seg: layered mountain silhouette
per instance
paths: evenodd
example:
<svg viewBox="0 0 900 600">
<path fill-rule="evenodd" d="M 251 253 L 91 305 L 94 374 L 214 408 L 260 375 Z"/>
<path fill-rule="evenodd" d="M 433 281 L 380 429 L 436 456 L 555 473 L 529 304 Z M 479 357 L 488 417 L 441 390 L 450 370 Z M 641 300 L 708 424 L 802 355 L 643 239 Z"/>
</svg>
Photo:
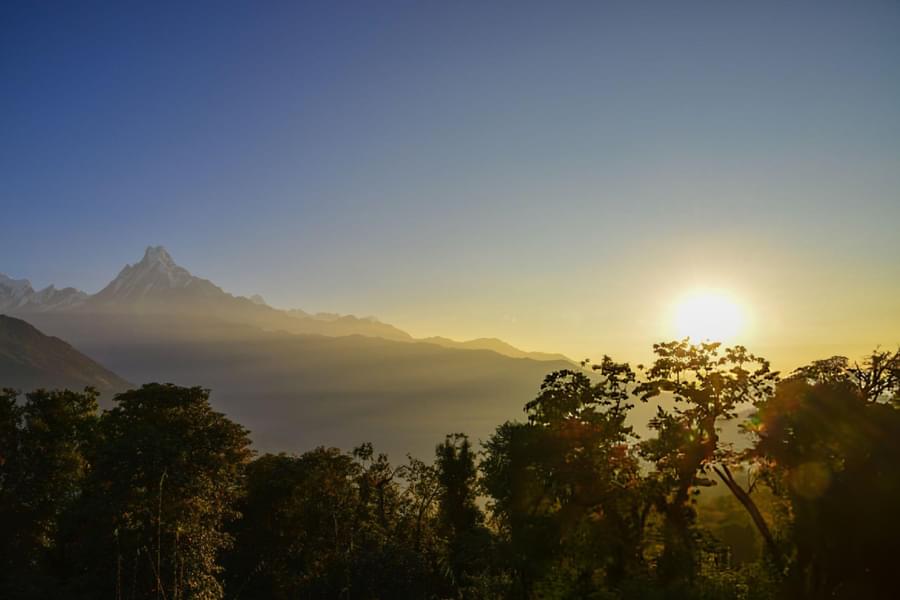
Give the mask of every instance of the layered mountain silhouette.
<svg viewBox="0 0 900 600">
<path fill-rule="evenodd" d="M 229 294 L 208 280 L 193 276 L 190 272 L 176 264 L 164 247 L 148 247 L 142 260 L 134 265 L 126 265 L 114 280 L 96 294 L 90 295 L 74 290 L 69 293 L 70 300 L 64 304 L 58 301 L 52 306 L 41 302 L 37 295 L 45 292 L 28 294 L 27 300 L 18 300 L 14 290 L 31 287 L 26 280 L 17 280 L 18 288 L 9 287 L 11 294 L 0 287 L 0 310 L 17 314 L 29 314 L 44 312 L 161 314 L 212 317 L 235 323 L 248 324 L 271 330 L 336 336 L 358 334 L 390 339 L 411 340 L 410 336 L 396 328 L 373 319 L 361 319 L 348 315 L 336 319 L 315 317 L 300 311 L 281 311 L 268 306 L 258 298 L 246 298 Z"/>
<path fill-rule="evenodd" d="M 0 310 L 24 319 L 43 331 L 63 339 L 108 368 L 136 383 L 155 381 L 211 387 L 215 406 L 249 427 L 262 450 L 302 450 L 321 444 L 351 445 L 370 439 L 389 452 L 428 455 L 445 433 L 464 431 L 483 439 L 499 422 L 520 416 L 523 404 L 534 396 L 546 372 L 572 366 L 563 356 L 527 353 L 494 339 L 457 342 L 443 338 L 416 340 L 402 330 L 372 318 L 278 309 L 268 306 L 262 298 L 235 296 L 178 266 L 163 247 L 149 247 L 140 263 L 126 266 L 101 292 L 91 295 L 71 289 L 63 296 L 45 291 L 35 292 L 26 280 L 0 279 Z"/>
<path fill-rule="evenodd" d="M 133 265 L 126 265 L 114 280 L 96 294 L 90 295 L 74 288 L 56 289 L 53 285 L 36 292 L 27 279 L 15 280 L 0 274 L 0 313 L 25 315 L 51 312 L 161 314 L 169 315 L 176 314 L 218 318 L 232 323 L 252 325 L 268 330 L 334 336 L 360 335 L 399 341 L 430 343 L 450 348 L 488 350 L 515 358 L 530 358 L 536 360 L 568 360 L 564 355 L 523 351 L 497 338 L 482 338 L 461 342 L 442 337 L 417 339 L 396 327 L 382 322 L 375 318 L 322 312 L 311 314 L 299 309 L 279 310 L 268 305 L 260 295 L 254 295 L 249 298 L 229 294 L 210 281 L 196 276 L 177 264 L 163 246 L 147 247 L 143 260 Z"/>
<path fill-rule="evenodd" d="M 86 293 L 71 287 L 57 290 L 53 285 L 36 292 L 27 279 L 15 280 L 0 273 L 0 313 L 11 312 L 22 312 L 26 313 L 59 310 L 64 310 L 82 305 L 88 297 Z"/>
<path fill-rule="evenodd" d="M 478 338 L 466 341 L 457 341 L 443 337 L 436 336 L 421 339 L 420 341 L 450 348 L 474 350 L 488 350 L 503 355 L 515 358 L 529 358 L 534 360 L 555 361 L 571 361 L 566 356 L 556 353 L 530 352 L 521 350 L 497 338 Z"/>
<path fill-rule="evenodd" d="M 26 391 L 41 387 L 79 390 L 89 386 L 94 387 L 108 399 L 112 394 L 126 390 L 131 386 L 128 382 L 76 350 L 67 343 L 57 338 L 47 336 L 25 321 L 0 314 L 0 386 Z"/>
</svg>

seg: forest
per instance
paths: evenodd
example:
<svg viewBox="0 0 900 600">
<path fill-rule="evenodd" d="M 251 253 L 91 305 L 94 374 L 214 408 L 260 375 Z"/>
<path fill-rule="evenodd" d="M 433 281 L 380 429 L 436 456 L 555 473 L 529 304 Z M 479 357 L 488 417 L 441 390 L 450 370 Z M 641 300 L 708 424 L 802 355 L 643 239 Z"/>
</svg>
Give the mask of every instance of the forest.
<svg viewBox="0 0 900 600">
<path fill-rule="evenodd" d="M 524 398 L 524 419 L 501 423 L 487 440 L 471 440 L 461 431 L 437 440 L 434 455 L 397 461 L 366 442 L 351 450 L 319 447 L 301 454 L 255 454 L 245 428 L 212 409 L 209 389 L 153 383 L 116 395 L 113 409 L 100 410 L 95 390 L 3 390 L 0 406 L 0 598 L 145 599 L 629 599 L 895 598 L 900 538 L 900 352 L 876 350 L 859 363 L 837 355 L 782 374 L 744 347 L 682 340 L 655 344 L 649 366 L 615 362 L 612 358 L 550 373 L 532 399 Z M 639 402 L 660 403 L 646 435 L 638 436 L 628 413 Z"/>
</svg>

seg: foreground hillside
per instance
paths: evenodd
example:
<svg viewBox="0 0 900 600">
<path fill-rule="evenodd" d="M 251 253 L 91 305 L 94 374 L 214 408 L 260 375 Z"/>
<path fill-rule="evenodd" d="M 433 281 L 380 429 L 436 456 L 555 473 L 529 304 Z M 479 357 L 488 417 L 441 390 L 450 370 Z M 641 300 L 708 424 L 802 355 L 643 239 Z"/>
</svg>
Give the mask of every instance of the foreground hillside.
<svg viewBox="0 0 900 600">
<path fill-rule="evenodd" d="M 21 320 L 0 314 L 0 386 L 26 390 L 42 387 L 79 389 L 89 386 L 94 387 L 107 398 L 130 387 L 128 382 L 78 351 L 67 343 L 57 338 L 46 336 L 31 325 Z"/>
</svg>

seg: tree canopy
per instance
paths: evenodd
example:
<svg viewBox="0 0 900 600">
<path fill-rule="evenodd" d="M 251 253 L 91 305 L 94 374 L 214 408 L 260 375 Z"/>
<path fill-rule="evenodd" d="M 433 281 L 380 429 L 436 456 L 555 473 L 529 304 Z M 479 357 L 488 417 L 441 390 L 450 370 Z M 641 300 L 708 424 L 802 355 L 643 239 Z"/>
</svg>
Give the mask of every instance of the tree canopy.
<svg viewBox="0 0 900 600">
<path fill-rule="evenodd" d="M 654 345 L 655 361 L 635 368 L 609 358 L 548 374 L 533 400 L 524 399 L 524 420 L 503 422 L 480 447 L 461 432 L 445 436 L 429 460 L 410 456 L 398 464 L 366 442 L 349 451 L 319 446 L 300 455 L 252 454 L 247 430 L 211 408 L 208 389 L 151 384 L 117 395 L 113 409 L 100 411 L 95 390 L 0 391 L 0 598 L 224 599 L 351 598 L 569 599 L 692 598 L 882 598 L 896 587 L 893 562 L 900 551 L 900 352 L 876 351 L 857 363 L 839 355 L 801 366 L 783 378 L 744 347 L 680 340 Z M 632 410 L 638 401 L 659 404 L 645 437 L 636 435 Z"/>
</svg>

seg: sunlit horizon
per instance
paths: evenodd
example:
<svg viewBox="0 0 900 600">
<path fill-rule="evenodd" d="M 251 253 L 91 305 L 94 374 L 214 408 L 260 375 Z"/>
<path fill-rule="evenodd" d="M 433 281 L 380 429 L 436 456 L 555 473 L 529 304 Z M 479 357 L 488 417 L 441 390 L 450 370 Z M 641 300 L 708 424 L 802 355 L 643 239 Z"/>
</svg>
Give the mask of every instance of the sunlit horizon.
<svg viewBox="0 0 900 600">
<path fill-rule="evenodd" d="M 639 6 L 598 3 L 576 6 L 380 6 L 285 5 L 263 8 L 235 5 L 206 11 L 134 10 L 113 3 L 87 14 L 76 6 L 36 9 L 4 7 L 1 70 L 16 92 L 0 97 L 5 144 L 0 169 L 7 226 L 0 244 L 0 273 L 41 286 L 98 291 L 149 245 L 163 244 L 191 272 L 238 296 L 260 295 L 276 307 L 376 317 L 418 337 L 499 338 L 522 349 L 593 358 L 608 354 L 638 363 L 653 342 L 690 335 L 732 338 L 787 368 L 831 354 L 855 355 L 900 343 L 900 201 L 900 38 L 897 6 L 826 3 L 813 12 L 802 6 Z M 678 301 L 696 289 L 720 290 L 739 306 L 744 324 L 675 324 Z"/>
</svg>

